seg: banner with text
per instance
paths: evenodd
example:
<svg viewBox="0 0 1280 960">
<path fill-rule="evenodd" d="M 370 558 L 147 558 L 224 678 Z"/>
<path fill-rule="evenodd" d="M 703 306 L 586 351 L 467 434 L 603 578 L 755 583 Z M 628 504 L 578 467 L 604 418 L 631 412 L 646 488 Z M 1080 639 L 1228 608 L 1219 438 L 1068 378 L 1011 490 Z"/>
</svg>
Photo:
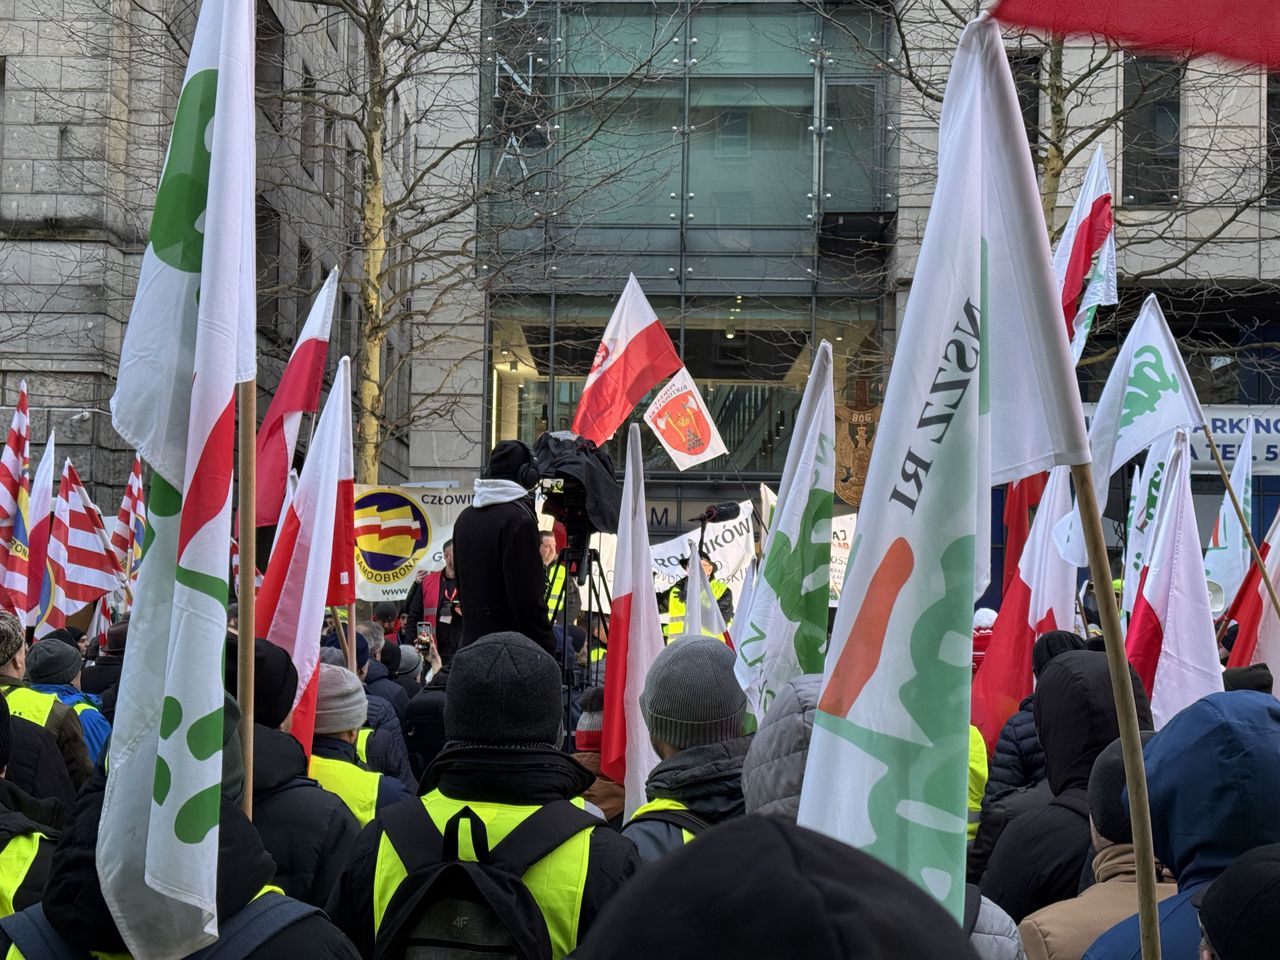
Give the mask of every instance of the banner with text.
<svg viewBox="0 0 1280 960">
<path fill-rule="evenodd" d="M 402 602 L 406 596 L 418 569 L 433 570 L 443 567 L 442 546 L 451 537 L 455 519 L 473 500 L 472 490 L 402 486 L 373 486 L 356 484 L 355 489 L 355 514 L 357 598 L 361 600 Z"/>
<path fill-rule="evenodd" d="M 1224 461 L 1230 465 L 1235 458 L 1241 445 L 1249 416 L 1254 416 L 1254 436 L 1253 455 L 1255 475 L 1280 475 L 1280 407 L 1265 405 L 1202 405 L 1205 416 Z M 1188 434 L 1188 450 L 1191 460 L 1193 473 L 1218 473 L 1207 441 L 1202 432 L 1197 430 Z M 1085 420 L 1091 420 L 1096 404 L 1084 403 Z"/>
<path fill-rule="evenodd" d="M 830 607 L 835 608 L 838 604 L 839 597 L 843 587 L 856 528 L 857 514 L 832 517 L 832 540 L 829 570 L 830 598 Z"/>
</svg>

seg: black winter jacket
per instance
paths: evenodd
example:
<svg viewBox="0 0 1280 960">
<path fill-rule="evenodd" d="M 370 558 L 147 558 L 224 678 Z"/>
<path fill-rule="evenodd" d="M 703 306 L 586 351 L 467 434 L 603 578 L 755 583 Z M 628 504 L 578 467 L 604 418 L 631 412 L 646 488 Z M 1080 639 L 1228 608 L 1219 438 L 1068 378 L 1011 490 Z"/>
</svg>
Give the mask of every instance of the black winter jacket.
<svg viewBox="0 0 1280 960">
<path fill-rule="evenodd" d="M 527 499 L 481 507 L 469 506 L 458 517 L 454 527 L 455 566 L 462 605 L 462 646 L 491 633 L 507 631 L 522 633 L 554 655 L 555 643 L 545 601 L 545 572 L 539 551 L 540 533 L 532 507 Z"/>
<path fill-rule="evenodd" d="M 451 748 L 438 757 L 424 776 L 423 793 L 438 788 L 451 798 L 529 806 L 580 796 L 594 781 L 594 776 L 574 760 L 554 749 Z M 382 827 L 377 817 L 363 829 L 347 861 L 327 908 L 335 924 L 350 938 L 363 958 L 374 955 L 373 888 Z M 639 862 L 634 845 L 602 823 L 591 832 L 587 875 L 578 923 L 578 941 L 584 937 L 608 900 L 637 870 Z"/>
<path fill-rule="evenodd" d="M 1076 897 L 1089 853 L 1091 839 L 1086 795 L 1088 779 L 1098 754 L 1120 735 L 1105 653 L 1076 649 L 1059 655 L 1045 667 L 1038 682 L 1035 716 L 1037 732 L 1044 749 L 1046 777 L 1055 799 L 1045 806 L 1023 814 L 1009 824 L 995 844 L 981 888 L 983 894 L 996 903 L 1017 922 L 1044 906 Z M 1131 672 L 1140 728 L 1152 729 L 1150 706 L 1139 679 Z"/>
<path fill-rule="evenodd" d="M 368 662 L 364 681 L 367 693 L 372 696 L 379 697 L 390 703 L 394 710 L 398 721 L 403 725 L 409 698 L 409 694 L 391 678 L 388 669 L 379 661 L 372 659 Z"/>
<path fill-rule="evenodd" d="M 4 779 L 20 788 L 26 793 L 38 799 L 53 798 L 69 806 L 75 803 L 76 791 L 61 755 L 56 737 L 45 728 L 17 716 L 11 716 L 12 742 L 11 753 Z"/>
<path fill-rule="evenodd" d="M 375 731 L 367 741 L 365 763 L 369 769 L 395 778 L 411 790 L 416 786 L 417 780 L 411 769 L 403 729 L 390 703 L 377 695 L 367 694 L 368 710 L 366 725 Z"/>
<path fill-rule="evenodd" d="M 323 908 L 336 881 L 339 869 L 359 831 L 359 824 L 342 800 L 307 777 L 307 759 L 300 744 L 290 734 L 255 724 L 253 799 L 253 824 L 276 865 L 275 881 L 290 897 Z"/>
<path fill-rule="evenodd" d="M 444 717 L 447 684 L 450 667 L 446 664 L 439 673 L 433 676 L 430 682 L 410 700 L 406 720 L 405 735 L 411 766 L 415 777 L 420 778 L 427 768 L 443 748 L 445 740 Z"/>
<path fill-rule="evenodd" d="M 56 848 L 43 902 L 45 914 L 53 928 L 73 946 L 86 950 L 124 953 L 125 947 L 102 893 L 96 867 L 96 847 L 106 779 L 99 767 L 78 796 L 74 816 Z M 221 803 L 218 860 L 217 910 L 219 915 L 228 918 L 251 901 L 272 878 L 276 867 L 239 805 L 224 797 Z M 244 960 L 278 960 L 282 957 L 306 957 L 310 960 L 352 960 L 356 956 L 349 942 L 323 916 L 315 915 L 297 922 L 247 954 Z M 7 938 L 0 934 L 0 952 L 7 948 Z"/>
<path fill-rule="evenodd" d="M 115 686 L 119 683 L 123 665 L 123 657 L 119 657 L 102 654 L 95 663 L 84 668 L 81 675 L 81 688 L 83 692 L 100 696 L 109 688 Z"/>
<path fill-rule="evenodd" d="M 0 850 L 18 837 L 41 833 L 45 839 L 38 841 L 36 857 L 13 893 L 13 907 L 16 912 L 41 901 L 46 886 L 55 846 L 70 808 L 60 801 L 35 799 L 7 780 L 0 780 Z"/>
<path fill-rule="evenodd" d="M 1018 710 L 1006 722 L 1001 730 L 988 770 L 988 779 L 983 800 L 993 799 L 1012 790 L 1033 786 L 1044 778 L 1044 753 L 1037 735 L 1034 720 L 1035 693 L 1022 700 Z"/>
</svg>

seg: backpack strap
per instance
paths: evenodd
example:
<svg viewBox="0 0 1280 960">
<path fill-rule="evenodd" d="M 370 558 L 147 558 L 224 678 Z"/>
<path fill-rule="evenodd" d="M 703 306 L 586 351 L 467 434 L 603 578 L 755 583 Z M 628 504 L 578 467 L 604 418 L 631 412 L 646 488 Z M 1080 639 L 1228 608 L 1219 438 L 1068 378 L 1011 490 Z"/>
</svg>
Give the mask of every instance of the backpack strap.
<svg viewBox="0 0 1280 960">
<path fill-rule="evenodd" d="M 88 960 L 88 954 L 70 945 L 51 925 L 44 913 L 42 904 L 38 903 L 22 911 L 0 919 L 0 929 L 26 958 L 45 960 Z"/>
<path fill-rule="evenodd" d="M 420 798 L 412 797 L 394 804 L 380 814 L 377 818 L 409 875 L 442 860 L 443 837 Z"/>
<path fill-rule="evenodd" d="M 981 909 L 982 894 L 979 887 L 974 884 L 966 884 L 965 889 L 964 910 L 962 927 L 966 936 L 971 936 L 975 930 Z"/>
<path fill-rule="evenodd" d="M 664 823 L 687 831 L 696 836 L 711 826 L 707 821 L 688 810 L 654 810 L 642 814 L 632 819 L 630 823 L 643 822 L 647 821 Z"/>
<path fill-rule="evenodd" d="M 490 863 L 518 877 L 522 876 L 529 868 L 582 831 L 604 825 L 602 820 L 566 800 L 558 800 L 544 805 L 526 818 L 491 851 Z"/>
<path fill-rule="evenodd" d="M 277 893 L 267 893 L 256 898 L 219 925 L 219 935 L 217 941 L 190 955 L 189 960 L 217 960 L 223 958 L 234 960 L 247 956 L 285 929 L 310 916 L 322 914 L 320 909 Z"/>
</svg>

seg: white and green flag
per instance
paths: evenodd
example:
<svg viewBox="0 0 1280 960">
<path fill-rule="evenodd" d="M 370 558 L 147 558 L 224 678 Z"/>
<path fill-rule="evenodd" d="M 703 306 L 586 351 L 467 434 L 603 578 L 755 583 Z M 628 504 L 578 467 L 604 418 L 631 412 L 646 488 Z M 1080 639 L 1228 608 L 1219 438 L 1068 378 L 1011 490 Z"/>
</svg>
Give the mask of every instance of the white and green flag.
<svg viewBox="0 0 1280 960">
<path fill-rule="evenodd" d="M 1094 489 L 1100 508 L 1104 506 L 1111 476 L 1130 460 L 1179 427 L 1198 428 L 1204 423 L 1204 416 L 1190 378 L 1155 296 L 1148 296 L 1117 357 L 1096 406 L 1088 434 L 1093 466 Z M 1062 558 L 1079 566 L 1087 566 L 1087 555 L 1077 510 L 1073 510 L 1054 528 L 1054 539 Z"/>
<path fill-rule="evenodd" d="M 1229 492 L 1225 493 L 1204 554 L 1205 574 L 1210 586 L 1215 615 L 1231 603 L 1243 582 L 1251 561 L 1251 552 L 1246 535 L 1246 531 L 1234 509 Z M 1237 451 L 1230 475 L 1230 482 L 1247 520 L 1251 522 L 1254 419 L 1250 416 L 1245 418 L 1245 436 Z"/>
<path fill-rule="evenodd" d="M 149 541 L 137 585 L 109 760 L 109 772 L 97 846 L 97 867 L 105 898 L 134 960 L 184 957 L 217 937 L 216 897 L 223 738 L 223 651 L 225 642 L 235 429 L 234 384 L 254 377 L 255 284 L 254 273 L 254 8 L 250 0 L 205 0 L 200 12 L 155 205 L 150 234 L 122 351 L 112 410 L 114 427 L 153 468 Z"/>
<path fill-rule="evenodd" d="M 755 716 L 761 719 L 781 685 L 800 674 L 820 672 L 825 658 L 829 604 L 829 571 L 834 490 L 834 442 L 835 422 L 831 346 L 824 340 L 815 353 L 811 371 L 795 420 L 776 504 L 766 519 L 768 531 L 748 610 L 740 607 L 735 616 L 733 632 L 738 660 L 735 670 Z"/>
<path fill-rule="evenodd" d="M 930 892 L 959 917 L 964 901 L 972 621 L 974 600 L 986 586 L 989 571 L 990 487 L 1060 465 L 1088 461 L 1082 415 L 1039 196 L 1015 89 L 997 24 L 984 14 L 968 25 L 959 42 L 942 110 L 937 187 L 898 341 L 829 650 L 801 796 L 799 822 L 876 855 Z"/>
</svg>

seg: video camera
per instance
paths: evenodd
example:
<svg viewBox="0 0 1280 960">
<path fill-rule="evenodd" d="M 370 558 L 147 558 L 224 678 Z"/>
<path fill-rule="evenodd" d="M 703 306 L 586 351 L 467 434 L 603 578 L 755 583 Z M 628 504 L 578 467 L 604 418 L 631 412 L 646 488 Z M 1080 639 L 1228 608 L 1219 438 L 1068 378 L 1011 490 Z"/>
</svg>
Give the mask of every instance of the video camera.
<svg viewBox="0 0 1280 960">
<path fill-rule="evenodd" d="M 598 532 L 616 533 L 621 501 L 621 487 L 615 478 L 613 460 L 592 442 L 567 431 L 543 433 L 536 441 L 534 449 L 545 497 L 542 512 L 563 524 L 566 531 L 566 551 L 571 569 L 575 571 L 580 585 L 586 582 L 586 560 L 591 534 Z"/>
</svg>

